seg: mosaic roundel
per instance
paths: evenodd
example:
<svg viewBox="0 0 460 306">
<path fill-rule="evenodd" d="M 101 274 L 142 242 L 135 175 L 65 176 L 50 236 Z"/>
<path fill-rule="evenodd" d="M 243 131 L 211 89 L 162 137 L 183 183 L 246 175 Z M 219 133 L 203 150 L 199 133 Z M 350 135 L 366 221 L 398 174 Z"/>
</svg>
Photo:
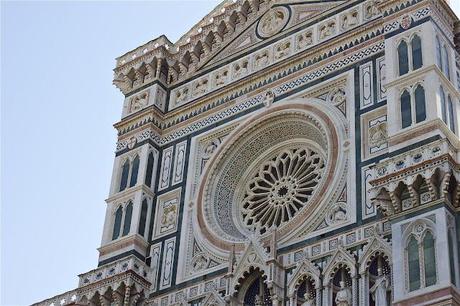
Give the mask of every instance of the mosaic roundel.
<svg viewBox="0 0 460 306">
<path fill-rule="evenodd" d="M 207 164 L 197 195 L 197 207 L 198 225 L 205 237 L 214 244 L 223 249 L 229 248 L 233 245 L 242 245 L 253 235 L 269 236 L 273 229 L 277 229 L 278 237 L 282 239 L 305 227 L 309 228 L 313 226 L 312 219 L 319 223 L 326 217 L 327 209 L 320 209 L 322 200 L 329 191 L 338 171 L 338 135 L 333 123 L 326 113 L 311 105 L 288 104 L 284 106 L 274 107 L 245 121 L 219 146 Z"/>
<path fill-rule="evenodd" d="M 289 10 L 285 7 L 276 7 L 271 9 L 266 13 L 264 14 L 259 23 L 257 29 L 258 34 L 263 38 L 267 38 L 272 36 L 278 33 L 285 27 L 289 20 Z"/>
<path fill-rule="evenodd" d="M 325 160 L 324 156 L 307 147 L 300 147 L 302 148 L 285 149 L 269 160 L 262 163 L 259 168 L 246 185 L 246 192 L 242 201 L 241 214 L 245 225 L 249 228 L 262 234 L 271 228 L 278 227 L 282 224 L 292 219 L 297 213 L 301 209 L 308 204 L 322 178 L 325 167 Z"/>
</svg>

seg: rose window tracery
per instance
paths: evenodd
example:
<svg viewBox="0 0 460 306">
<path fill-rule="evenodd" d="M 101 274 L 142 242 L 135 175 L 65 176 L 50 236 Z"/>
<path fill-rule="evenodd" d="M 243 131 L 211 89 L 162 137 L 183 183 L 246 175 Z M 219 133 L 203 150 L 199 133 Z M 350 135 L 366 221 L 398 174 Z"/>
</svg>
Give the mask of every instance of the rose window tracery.
<svg viewBox="0 0 460 306">
<path fill-rule="evenodd" d="M 259 171 L 255 173 L 246 186 L 246 193 L 243 200 L 241 213 L 243 218 L 243 221 L 251 230 L 258 231 L 263 234 L 270 228 L 279 226 L 284 223 L 292 219 L 300 209 L 307 205 L 309 200 L 313 194 L 323 175 L 325 164 L 324 157 L 315 151 L 308 148 L 296 148 L 285 150 L 260 166 Z"/>
</svg>

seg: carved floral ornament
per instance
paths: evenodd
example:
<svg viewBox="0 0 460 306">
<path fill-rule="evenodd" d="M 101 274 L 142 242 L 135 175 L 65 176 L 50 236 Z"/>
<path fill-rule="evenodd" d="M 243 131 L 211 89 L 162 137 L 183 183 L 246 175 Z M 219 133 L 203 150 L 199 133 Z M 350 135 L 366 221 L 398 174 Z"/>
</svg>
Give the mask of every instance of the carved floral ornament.
<svg viewBox="0 0 460 306">
<path fill-rule="evenodd" d="M 229 250 L 234 243 L 240 251 L 250 237 L 262 235 L 262 239 L 276 229 L 280 240 L 300 230 L 312 231 L 316 223 L 326 219 L 334 220 L 327 209 L 319 209 L 324 199 L 334 193 L 333 188 L 344 174 L 344 158 L 339 159 L 344 150 L 337 150 L 345 134 L 342 121 L 336 122 L 340 116 L 335 108 L 320 111 L 318 103 L 304 103 L 302 104 L 277 104 L 247 120 L 231 133 L 215 151 L 204 172 L 196 198 L 197 208 L 198 226 L 205 239 L 221 249 Z M 334 214 L 340 215 L 342 207 L 338 207 Z"/>
</svg>

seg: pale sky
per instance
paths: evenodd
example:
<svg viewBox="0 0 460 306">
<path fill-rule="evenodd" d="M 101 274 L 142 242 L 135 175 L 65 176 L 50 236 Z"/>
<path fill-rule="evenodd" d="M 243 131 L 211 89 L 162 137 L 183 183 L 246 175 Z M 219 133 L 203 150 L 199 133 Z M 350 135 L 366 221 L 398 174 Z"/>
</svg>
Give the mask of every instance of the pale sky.
<svg viewBox="0 0 460 306">
<path fill-rule="evenodd" d="M 174 42 L 210 11 L 220 1 L 151 1 L 135 2 L 83 1 L 79 2 L 67 1 L 37 2 L 1 1 L 1 237 L 1 284 L 0 305 L 27 305 L 75 288 L 78 283 L 77 275 L 96 268 L 105 210 L 105 201 L 109 188 L 117 132 L 111 125 L 120 119 L 123 96 L 111 83 L 116 57 L 164 33 Z M 460 11 L 460 0 L 452 0 L 457 15 Z"/>
</svg>

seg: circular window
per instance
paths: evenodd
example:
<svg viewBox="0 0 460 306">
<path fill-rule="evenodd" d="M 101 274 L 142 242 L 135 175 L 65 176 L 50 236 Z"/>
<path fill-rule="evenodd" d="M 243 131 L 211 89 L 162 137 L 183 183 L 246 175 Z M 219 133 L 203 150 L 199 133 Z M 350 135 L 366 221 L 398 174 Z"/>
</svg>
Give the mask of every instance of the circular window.
<svg viewBox="0 0 460 306">
<path fill-rule="evenodd" d="M 272 227 L 277 227 L 293 218 L 303 207 L 307 205 L 323 175 L 325 164 L 324 157 L 315 151 L 308 148 L 297 148 L 284 150 L 271 159 L 261 164 L 260 168 L 247 183 L 246 190 L 242 204 L 241 214 L 245 225 L 253 231 L 257 231 L 262 234 Z"/>
<path fill-rule="evenodd" d="M 337 134 L 333 123 L 326 114 L 313 105 L 288 104 L 272 107 L 269 111 L 258 114 L 244 122 L 221 144 L 207 164 L 197 195 L 197 217 L 198 225 L 204 236 L 215 245 L 223 249 L 229 249 L 234 245 L 241 246 L 253 236 L 268 237 L 272 230 L 276 228 L 278 239 L 283 239 L 300 231 L 310 231 L 319 226 L 326 216 L 327 210 L 318 209 L 325 198 L 333 196 L 330 191 L 340 181 L 336 178 L 336 171 L 342 172 L 343 166 L 337 168 L 340 153 Z"/>
</svg>

